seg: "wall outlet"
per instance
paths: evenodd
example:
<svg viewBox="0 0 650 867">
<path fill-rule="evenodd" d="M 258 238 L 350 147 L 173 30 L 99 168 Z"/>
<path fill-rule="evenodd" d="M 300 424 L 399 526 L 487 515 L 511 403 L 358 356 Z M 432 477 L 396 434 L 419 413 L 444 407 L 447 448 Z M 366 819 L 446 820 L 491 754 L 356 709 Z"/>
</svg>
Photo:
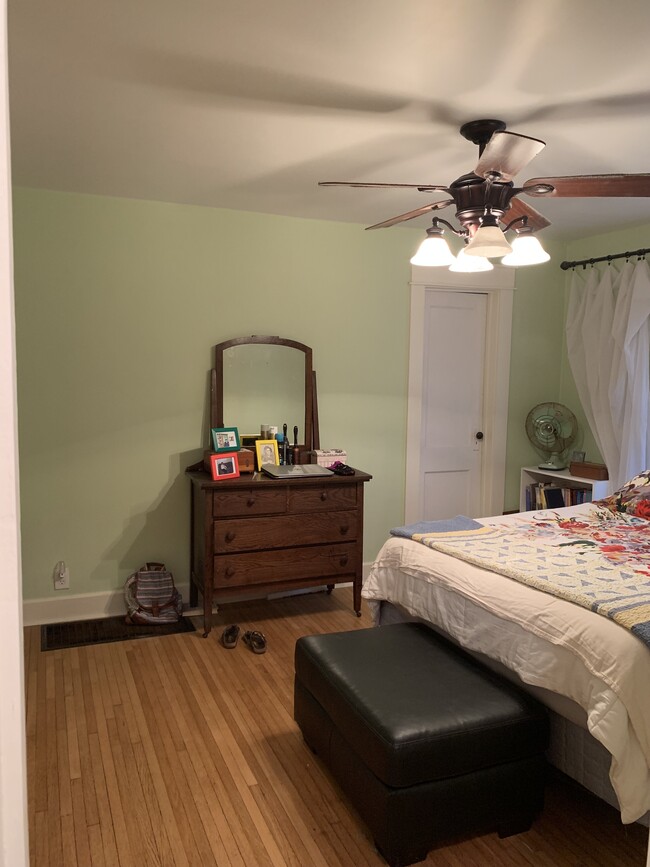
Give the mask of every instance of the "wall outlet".
<svg viewBox="0 0 650 867">
<path fill-rule="evenodd" d="M 54 589 L 57 590 L 69 589 L 69 570 L 64 561 L 59 561 L 55 567 L 53 576 L 54 582 Z"/>
</svg>

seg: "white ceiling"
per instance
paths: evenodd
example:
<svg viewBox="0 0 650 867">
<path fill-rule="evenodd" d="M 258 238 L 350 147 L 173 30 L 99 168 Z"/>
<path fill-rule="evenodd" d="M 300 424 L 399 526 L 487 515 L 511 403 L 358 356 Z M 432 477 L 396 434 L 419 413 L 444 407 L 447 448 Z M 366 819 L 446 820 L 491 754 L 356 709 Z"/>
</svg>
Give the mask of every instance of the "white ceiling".
<svg viewBox="0 0 650 867">
<path fill-rule="evenodd" d="M 485 117 L 502 118 L 512 130 L 545 140 L 548 145 L 515 182 L 546 175 L 650 172 L 650 2 L 640 0 L 318 0 L 9 0 L 9 43 L 13 181 L 19 185 L 371 224 L 442 198 L 445 194 L 317 187 L 319 179 L 444 184 L 474 169 L 479 150 L 457 133 L 462 122 Z M 578 236 L 650 220 L 650 199 L 537 199 L 526 200 L 553 222 L 544 235 Z M 402 225 L 428 227 L 429 215 Z M 439 214 L 453 220 L 452 208 Z"/>
</svg>

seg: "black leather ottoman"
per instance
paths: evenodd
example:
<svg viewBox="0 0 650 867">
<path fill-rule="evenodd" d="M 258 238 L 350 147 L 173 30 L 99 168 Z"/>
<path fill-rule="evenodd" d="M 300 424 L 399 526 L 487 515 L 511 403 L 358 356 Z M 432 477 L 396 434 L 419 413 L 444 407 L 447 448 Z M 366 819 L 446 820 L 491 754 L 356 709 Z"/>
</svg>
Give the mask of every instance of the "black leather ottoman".
<svg viewBox="0 0 650 867">
<path fill-rule="evenodd" d="M 392 867 L 401 867 L 426 858 L 428 850 L 450 838 L 497 831 L 501 837 L 527 830 L 543 804 L 544 754 L 548 740 L 548 721 L 544 707 L 509 682 L 503 680 L 422 624 L 406 623 L 377 628 L 299 638 L 295 650 L 294 716 L 308 745 L 325 762 L 372 832 L 376 846 Z"/>
</svg>

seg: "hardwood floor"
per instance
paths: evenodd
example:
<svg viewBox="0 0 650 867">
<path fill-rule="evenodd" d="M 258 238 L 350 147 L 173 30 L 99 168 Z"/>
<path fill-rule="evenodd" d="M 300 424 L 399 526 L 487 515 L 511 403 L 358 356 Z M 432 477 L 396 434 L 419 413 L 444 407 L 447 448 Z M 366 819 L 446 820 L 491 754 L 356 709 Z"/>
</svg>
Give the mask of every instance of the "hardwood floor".
<svg viewBox="0 0 650 867">
<path fill-rule="evenodd" d="M 30 857 L 32 867 L 283 867 L 384 866 L 364 826 L 323 767 L 305 745 L 292 717 L 294 641 L 301 635 L 369 627 L 366 609 L 361 620 L 353 615 L 350 587 L 321 593 L 222 607 L 207 641 L 200 632 L 41 653 L 39 627 L 25 629 Z M 550 774 L 545 811 L 529 832 L 500 841 L 496 835 L 460 841 L 428 853 L 426 867 L 485 867 L 489 865 L 640 867 L 646 863 L 647 830 L 639 826 L 622 826 L 617 813 L 559 774 Z M 225 650 L 218 640 L 224 625 L 234 622 L 266 633 L 268 653 L 256 656 L 240 641 L 236 650 Z"/>
</svg>

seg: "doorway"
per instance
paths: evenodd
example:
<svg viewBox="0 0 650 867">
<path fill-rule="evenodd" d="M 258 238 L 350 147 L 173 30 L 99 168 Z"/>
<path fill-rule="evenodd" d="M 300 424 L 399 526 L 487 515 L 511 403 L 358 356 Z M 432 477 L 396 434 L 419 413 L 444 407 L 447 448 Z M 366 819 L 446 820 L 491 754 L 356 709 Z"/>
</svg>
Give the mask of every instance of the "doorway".
<svg viewBox="0 0 650 867">
<path fill-rule="evenodd" d="M 405 521 L 435 520 L 461 514 L 476 517 L 502 513 L 503 508 L 514 271 L 501 265 L 486 273 L 462 274 L 413 266 L 411 286 L 411 319 L 407 430 Z"/>
</svg>

